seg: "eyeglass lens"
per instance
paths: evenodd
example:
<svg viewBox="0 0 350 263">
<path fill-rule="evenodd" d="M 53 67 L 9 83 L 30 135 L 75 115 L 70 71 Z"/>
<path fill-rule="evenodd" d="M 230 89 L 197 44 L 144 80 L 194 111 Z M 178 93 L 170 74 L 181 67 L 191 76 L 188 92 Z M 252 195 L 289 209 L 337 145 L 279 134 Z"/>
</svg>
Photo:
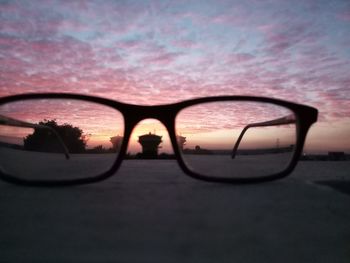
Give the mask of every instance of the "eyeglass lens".
<svg viewBox="0 0 350 263">
<path fill-rule="evenodd" d="M 124 119 L 120 112 L 107 106 L 90 102 L 78 100 L 48 99 L 38 99 L 13 102 L 0 106 L 0 150 L 1 168 L 5 173 L 28 180 L 68 180 L 92 177 L 100 174 L 110 169 L 118 156 L 124 132 Z"/>
<path fill-rule="evenodd" d="M 291 160 L 296 142 L 296 120 L 294 115 L 289 109 L 272 104 L 255 102 L 231 101 L 229 102 L 215 102 L 196 105 L 183 109 L 176 118 L 176 133 L 181 134 L 180 141 L 180 147 L 184 161 L 193 172 L 210 177 L 244 178 L 259 177 L 281 172 L 287 167 Z"/>
</svg>

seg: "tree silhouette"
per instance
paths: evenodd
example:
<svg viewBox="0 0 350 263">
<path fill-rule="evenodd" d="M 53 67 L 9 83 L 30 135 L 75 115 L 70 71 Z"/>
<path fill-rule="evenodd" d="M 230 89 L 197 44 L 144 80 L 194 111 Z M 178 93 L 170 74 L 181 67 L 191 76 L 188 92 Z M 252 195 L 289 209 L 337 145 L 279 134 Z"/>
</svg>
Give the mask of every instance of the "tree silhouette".
<svg viewBox="0 0 350 263">
<path fill-rule="evenodd" d="M 52 152 L 63 152 L 63 147 L 57 135 L 58 134 L 61 138 L 70 153 L 81 153 L 85 151 L 87 138 L 83 135 L 83 131 L 79 127 L 75 127 L 67 123 L 60 125 L 57 124 L 56 120 L 45 120 L 37 124 L 50 127 L 58 133 L 56 134 L 49 129 L 39 128 L 35 128 L 33 134 L 28 135 L 24 139 L 24 149 L 33 151 Z"/>
</svg>

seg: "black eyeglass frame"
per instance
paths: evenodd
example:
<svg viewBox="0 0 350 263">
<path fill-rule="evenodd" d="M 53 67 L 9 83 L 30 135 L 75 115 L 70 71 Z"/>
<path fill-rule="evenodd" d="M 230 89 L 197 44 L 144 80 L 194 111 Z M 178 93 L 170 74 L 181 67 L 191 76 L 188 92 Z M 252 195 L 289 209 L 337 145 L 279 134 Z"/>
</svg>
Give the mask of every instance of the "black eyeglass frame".
<svg viewBox="0 0 350 263">
<path fill-rule="evenodd" d="M 308 106 L 273 98 L 250 96 L 220 96 L 197 98 L 171 104 L 149 106 L 147 105 L 137 105 L 124 103 L 105 98 L 71 93 L 29 93 L 25 94 L 14 95 L 0 98 L 0 106 L 4 104 L 25 100 L 46 99 L 71 99 L 95 103 L 108 106 L 118 111 L 123 115 L 124 121 L 124 132 L 123 139 L 119 153 L 111 168 L 107 171 L 101 174 L 91 177 L 68 180 L 28 180 L 7 174 L 0 170 L 0 178 L 8 182 L 22 185 L 35 186 L 63 186 L 84 184 L 97 182 L 108 178 L 113 175 L 117 171 L 126 155 L 128 143 L 134 127 L 142 120 L 151 118 L 160 121 L 167 129 L 176 158 L 182 170 L 188 175 L 196 179 L 212 182 L 229 183 L 233 184 L 256 183 L 274 180 L 282 178 L 288 175 L 292 172 L 296 165 L 302 152 L 307 133 L 312 124 L 317 121 L 318 109 Z M 238 101 L 267 103 L 277 105 L 288 109 L 295 114 L 296 122 L 296 142 L 292 158 L 288 166 L 281 172 L 261 177 L 253 177 L 249 178 L 239 177 L 232 178 L 222 177 L 211 177 L 197 173 L 188 168 L 182 156 L 176 137 L 175 122 L 177 114 L 182 110 L 188 107 L 203 103 L 218 102 L 224 101 Z"/>
</svg>

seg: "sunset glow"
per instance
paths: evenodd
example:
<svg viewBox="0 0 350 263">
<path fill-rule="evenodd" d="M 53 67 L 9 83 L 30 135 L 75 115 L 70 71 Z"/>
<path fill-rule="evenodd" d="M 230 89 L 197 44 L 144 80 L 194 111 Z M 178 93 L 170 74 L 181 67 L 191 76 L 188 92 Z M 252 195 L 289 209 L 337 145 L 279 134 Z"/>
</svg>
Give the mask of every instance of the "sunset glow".
<svg viewBox="0 0 350 263">
<path fill-rule="evenodd" d="M 0 1 L 0 96 L 31 92 L 68 92 L 100 96 L 123 102 L 146 105 L 165 104 L 192 98 L 220 95 L 251 95 L 278 98 L 309 105 L 319 109 L 319 121 L 310 130 L 304 150 L 312 152 L 350 151 L 350 2 L 346 0 L 332 1 L 285 1 L 271 0 L 225 1 L 63 1 L 43 0 L 39 1 Z M 123 135 L 123 117 L 111 109 L 89 106 L 84 114 L 84 109 L 65 105 L 65 107 L 48 107 L 47 112 L 39 117 L 64 116 L 60 123 L 75 122 L 77 114 L 82 122 L 78 123 L 86 134 L 93 134 L 90 139 L 93 146 L 101 144 L 107 147 L 111 136 Z M 131 138 L 129 151 L 139 151 L 138 136 L 151 132 L 163 136 L 162 150 L 171 151 L 166 128 L 154 120 L 146 120 L 137 127 Z M 213 131 L 204 132 L 205 125 L 210 126 L 211 120 L 208 114 L 197 114 L 186 120 L 191 124 L 202 123 L 198 131 L 204 133 L 198 143 L 213 135 Z M 25 112 L 25 119 L 38 122 L 37 114 L 34 108 Z M 222 134 L 216 133 L 217 138 L 226 138 L 223 130 Z M 184 136 L 191 136 L 188 129 L 183 129 Z M 227 118 L 227 112 L 222 112 L 221 118 Z M 238 117 L 244 112 L 236 112 Z M 218 120 L 221 116 L 216 116 L 213 120 Z"/>
</svg>

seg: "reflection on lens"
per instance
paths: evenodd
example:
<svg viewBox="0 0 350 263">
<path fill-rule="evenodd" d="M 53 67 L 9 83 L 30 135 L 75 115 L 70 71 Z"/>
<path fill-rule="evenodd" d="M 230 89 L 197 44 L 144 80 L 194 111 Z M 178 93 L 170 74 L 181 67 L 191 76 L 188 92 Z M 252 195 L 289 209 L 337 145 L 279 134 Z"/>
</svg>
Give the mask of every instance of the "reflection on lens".
<svg viewBox="0 0 350 263">
<path fill-rule="evenodd" d="M 124 133 L 124 121 L 121 113 L 114 109 L 100 104 L 78 100 L 50 99 L 35 99 L 8 103 L 0 106 L 0 167 L 3 173 L 28 180 L 65 180 L 94 177 L 109 170 L 118 156 Z"/>
<path fill-rule="evenodd" d="M 296 142 L 296 121 L 294 113 L 283 107 L 272 104 L 255 102 L 216 102 L 200 104 L 186 108 L 179 113 L 176 119 L 176 131 L 178 135 L 178 144 L 184 161 L 192 171 L 208 177 L 241 178 L 251 178 L 267 176 L 284 171 L 292 159 Z"/>
</svg>

